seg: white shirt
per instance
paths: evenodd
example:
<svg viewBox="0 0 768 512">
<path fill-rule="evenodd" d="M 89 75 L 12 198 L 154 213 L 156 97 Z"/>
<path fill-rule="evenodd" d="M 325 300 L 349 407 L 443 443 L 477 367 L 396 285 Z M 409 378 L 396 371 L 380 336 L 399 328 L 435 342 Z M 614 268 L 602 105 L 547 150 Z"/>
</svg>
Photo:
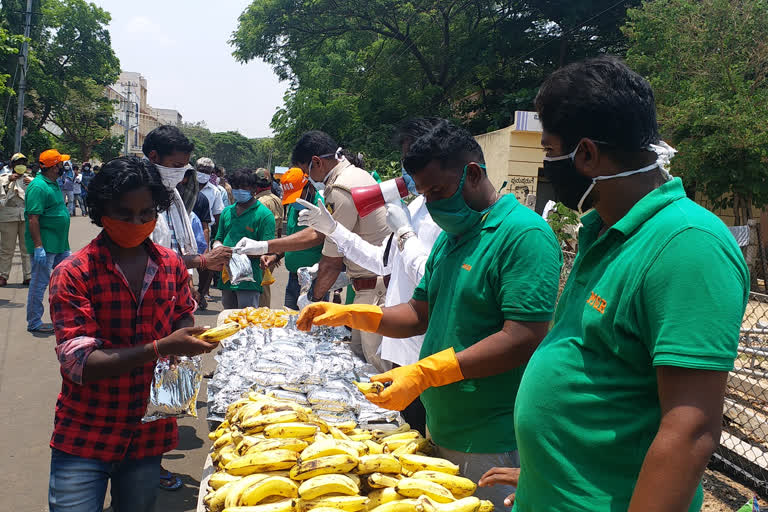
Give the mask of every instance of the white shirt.
<svg viewBox="0 0 768 512">
<path fill-rule="evenodd" d="M 426 261 L 441 230 L 431 218 L 423 196 L 419 196 L 408 206 L 416 236 L 406 240 L 402 253 L 398 248 L 397 241 L 393 239 L 390 248 L 388 261 L 384 262 L 384 255 L 389 236 L 381 246 L 373 246 L 347 230 L 336 230 L 331 237 L 345 257 L 378 275 L 391 275 L 390 281 L 385 299 L 385 306 L 392 306 L 407 302 L 411 299 L 424 274 Z M 381 358 L 402 366 L 418 362 L 424 335 L 404 339 L 383 337 L 381 345 Z"/>
<path fill-rule="evenodd" d="M 219 189 L 208 181 L 199 191 L 208 199 L 212 222 L 215 222 L 215 216 L 220 215 L 224 208 L 224 206 Z"/>
<path fill-rule="evenodd" d="M 226 188 L 221 185 L 216 186 L 220 193 L 222 199 L 222 203 L 224 207 L 230 206 L 229 201 L 229 199 Z"/>
<path fill-rule="evenodd" d="M 81 184 L 82 182 L 82 176 L 81 174 L 77 174 L 74 179 L 73 190 L 74 194 L 81 194 L 82 192 Z"/>
</svg>

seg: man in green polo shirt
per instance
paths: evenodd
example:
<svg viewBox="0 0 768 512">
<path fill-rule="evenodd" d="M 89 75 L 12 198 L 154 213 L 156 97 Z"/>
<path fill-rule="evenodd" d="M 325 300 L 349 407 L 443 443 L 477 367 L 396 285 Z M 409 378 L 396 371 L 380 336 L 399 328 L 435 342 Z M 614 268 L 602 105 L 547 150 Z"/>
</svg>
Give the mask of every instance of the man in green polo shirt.
<svg viewBox="0 0 768 512">
<path fill-rule="evenodd" d="M 749 274 L 741 253 L 728 229 L 715 215 L 687 199 L 681 179 L 672 179 L 657 161 L 658 136 L 653 93 L 648 83 L 617 58 L 605 57 L 568 65 L 552 74 L 542 86 L 535 101 L 543 127 L 542 144 L 546 152 L 544 167 L 560 201 L 573 208 L 596 209 L 582 217 L 578 256 L 559 302 L 553 328 L 530 360 L 519 389 L 514 421 L 521 461 L 514 512 L 676 512 L 700 510 L 702 502 L 701 476 L 719 441 L 726 379 L 736 356 L 741 323 L 749 292 Z M 517 470 L 493 469 L 479 484 L 517 483 Z"/>
<path fill-rule="evenodd" d="M 229 179 L 236 203 L 224 209 L 221 215 L 213 249 L 222 244 L 227 247 L 234 247 L 242 238 L 264 241 L 273 239 L 275 235 L 275 221 L 272 212 L 257 200 L 254 195 L 258 187 L 258 178 L 254 172 L 246 170 L 232 172 Z M 241 309 L 249 306 L 258 307 L 260 294 L 262 290 L 262 272 L 260 265 L 259 256 L 251 257 L 254 281 L 246 281 L 235 284 L 228 282 L 220 282 L 220 288 L 222 292 L 222 306 L 227 309 Z"/>
<path fill-rule="evenodd" d="M 63 170 L 63 162 L 69 160 L 69 155 L 63 155 L 53 148 L 42 153 L 39 158 L 40 170 L 37 176 L 27 187 L 25 209 L 25 239 L 27 252 L 32 255 L 32 271 L 27 303 L 27 328 L 28 332 L 53 333 L 53 325 L 42 323 L 42 316 L 44 311 L 43 298 L 49 282 L 52 269 L 71 254 L 68 240 L 70 221 L 70 215 L 64 202 L 63 195 L 56 180 Z"/>
<path fill-rule="evenodd" d="M 463 475 L 475 480 L 501 460 L 517 465 L 516 444 L 512 421 L 517 390 L 525 365 L 547 331 L 556 299 L 562 255 L 554 234 L 542 218 L 518 203 L 513 194 L 500 197 L 486 175 L 482 150 L 469 133 L 443 120 L 411 144 L 403 165 L 425 197 L 430 217 L 445 231 L 438 238 L 427 261 L 423 278 L 409 303 L 388 307 L 318 303 L 305 307 L 298 321 L 299 328 L 307 329 L 312 325 L 345 325 L 395 338 L 404 338 L 425 334 L 418 363 L 399 367 L 371 379 L 392 384 L 378 395 L 366 395 L 369 400 L 389 409 L 402 410 L 420 395 L 427 413 L 427 427 L 437 447 L 436 454 L 459 465 Z M 505 496 L 514 488 L 481 489 L 478 495 L 501 507 Z"/>
</svg>

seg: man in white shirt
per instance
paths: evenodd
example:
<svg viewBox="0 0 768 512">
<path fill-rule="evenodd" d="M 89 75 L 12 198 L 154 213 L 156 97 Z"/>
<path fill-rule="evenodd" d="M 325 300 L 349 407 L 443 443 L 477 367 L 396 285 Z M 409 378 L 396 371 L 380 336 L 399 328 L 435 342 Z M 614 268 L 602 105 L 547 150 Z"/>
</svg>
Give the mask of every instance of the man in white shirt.
<svg viewBox="0 0 768 512">
<path fill-rule="evenodd" d="M 224 204 L 221 191 L 211 180 L 212 174 L 216 167 L 214 161 L 206 157 L 197 159 L 196 166 L 197 180 L 200 186 L 200 192 L 205 196 L 209 203 L 210 209 L 210 217 L 212 221 L 210 228 L 210 240 L 214 239 L 217 231 L 221 214 L 224 209 Z M 211 282 L 214 275 L 213 271 L 203 270 L 199 272 L 198 292 L 206 301 L 210 300 L 209 291 Z"/>
<path fill-rule="evenodd" d="M 392 306 L 409 301 L 424 274 L 425 263 L 441 230 L 428 213 L 424 197 L 417 194 L 413 181 L 403 169 L 403 175 L 411 193 L 418 196 L 406 207 L 402 202 L 386 205 L 388 227 L 394 232 L 379 246 L 370 244 L 338 223 L 325 222 L 330 216 L 325 213 L 322 201 L 316 207 L 308 203 L 301 203 L 309 209 L 299 213 L 299 224 L 306 225 L 324 234 L 333 241 L 344 256 L 377 275 L 392 275 L 386 294 L 385 306 Z M 382 337 L 380 357 L 400 367 L 418 362 L 424 335 L 401 339 Z M 396 140 L 404 157 L 413 141 L 429 131 L 440 120 L 436 118 L 415 118 L 402 123 L 398 129 Z M 420 401 L 416 400 L 402 412 L 404 418 L 415 429 L 425 432 L 425 411 Z"/>
</svg>

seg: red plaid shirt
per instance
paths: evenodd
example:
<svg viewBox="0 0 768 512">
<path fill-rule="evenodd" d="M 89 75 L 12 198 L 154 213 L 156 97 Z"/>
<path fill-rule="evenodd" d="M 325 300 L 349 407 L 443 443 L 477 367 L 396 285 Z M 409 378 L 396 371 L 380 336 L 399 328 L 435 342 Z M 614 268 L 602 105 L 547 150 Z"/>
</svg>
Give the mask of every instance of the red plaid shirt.
<svg viewBox="0 0 768 512">
<path fill-rule="evenodd" d="M 54 428 L 50 446 L 70 454 L 110 462 L 129 458 L 136 459 L 158 455 L 174 449 L 177 443 L 176 419 L 165 419 L 142 424 L 153 377 L 154 362 L 150 362 L 122 375 L 82 384 L 82 371 L 91 352 L 97 349 L 123 348 L 152 342 L 170 334 L 178 322 L 192 315 L 194 307 L 188 284 L 188 275 L 183 261 L 170 250 L 145 241 L 149 256 L 140 298 L 135 298 L 123 274 L 113 261 L 102 233 L 87 246 L 59 265 L 53 272 L 50 287 L 50 301 L 63 382 L 56 406 Z"/>
</svg>

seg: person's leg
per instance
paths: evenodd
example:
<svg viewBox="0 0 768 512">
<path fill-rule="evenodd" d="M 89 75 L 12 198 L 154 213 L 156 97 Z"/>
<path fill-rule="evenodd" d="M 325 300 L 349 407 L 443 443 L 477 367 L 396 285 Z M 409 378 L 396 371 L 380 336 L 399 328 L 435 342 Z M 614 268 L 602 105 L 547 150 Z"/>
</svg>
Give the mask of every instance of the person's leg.
<svg viewBox="0 0 768 512">
<path fill-rule="evenodd" d="M 160 476 L 161 456 L 155 456 L 137 460 L 128 459 L 120 463 L 112 478 L 111 485 L 112 508 L 114 512 L 153 512 Z"/>
<path fill-rule="evenodd" d="M 259 298 L 261 294 L 259 291 L 253 290 L 239 290 L 235 292 L 237 297 L 238 308 L 242 309 L 248 307 L 259 307 Z"/>
<path fill-rule="evenodd" d="M 13 254 L 15 249 L 17 234 L 17 222 L 0 222 L 0 275 L 4 280 L 8 280 L 11 271 Z"/>
<path fill-rule="evenodd" d="M 271 308 L 271 286 L 269 285 L 262 286 L 263 290 L 260 295 L 258 306 L 263 307 Z"/>
<path fill-rule="evenodd" d="M 298 276 L 296 272 L 290 272 L 285 291 L 285 296 L 284 303 L 285 307 L 294 310 L 299 310 L 297 303 L 300 291 L 300 286 L 298 280 Z"/>
<path fill-rule="evenodd" d="M 209 295 L 210 287 L 211 283 L 214 273 L 208 270 L 199 271 L 199 279 L 198 292 L 204 297 Z"/>
<path fill-rule="evenodd" d="M 86 215 L 86 211 L 84 201 L 82 195 L 83 194 L 75 194 L 75 198 L 77 205 L 80 209 L 81 213 L 84 217 Z"/>
<path fill-rule="evenodd" d="M 88 459 L 64 453 L 52 448 L 48 498 L 50 512 L 102 512 L 111 466 L 111 464 L 93 459 Z"/>
<path fill-rule="evenodd" d="M 460 475 L 476 482 L 490 469 L 494 467 L 507 467 L 516 468 L 520 467 L 518 451 L 502 453 L 465 453 L 452 450 L 436 445 L 433 455 L 450 461 L 460 466 Z M 491 501 L 495 506 L 496 510 L 504 510 L 504 499 L 515 492 L 516 488 L 512 486 L 496 485 L 492 487 L 478 488 L 475 493 L 478 498 Z"/>
<path fill-rule="evenodd" d="M 74 215 L 75 213 L 75 208 L 74 191 L 68 191 L 66 192 L 67 198 L 67 202 L 70 215 Z"/>
<path fill-rule="evenodd" d="M 234 290 L 228 290 L 224 289 L 226 290 L 222 290 L 222 307 L 225 309 L 238 309 L 238 300 Z"/>
<path fill-rule="evenodd" d="M 31 262 L 30 255 L 27 253 L 25 239 L 25 221 L 18 221 L 16 224 L 18 243 L 21 257 L 23 276 L 23 280 L 27 283 L 31 277 Z"/>
<path fill-rule="evenodd" d="M 40 263 L 32 262 L 32 272 L 30 285 L 28 293 L 27 308 L 27 329 L 31 331 L 35 330 L 42 325 L 42 316 L 44 312 L 43 298 L 48 285 L 56 254 L 48 254 L 46 263 Z"/>
</svg>

